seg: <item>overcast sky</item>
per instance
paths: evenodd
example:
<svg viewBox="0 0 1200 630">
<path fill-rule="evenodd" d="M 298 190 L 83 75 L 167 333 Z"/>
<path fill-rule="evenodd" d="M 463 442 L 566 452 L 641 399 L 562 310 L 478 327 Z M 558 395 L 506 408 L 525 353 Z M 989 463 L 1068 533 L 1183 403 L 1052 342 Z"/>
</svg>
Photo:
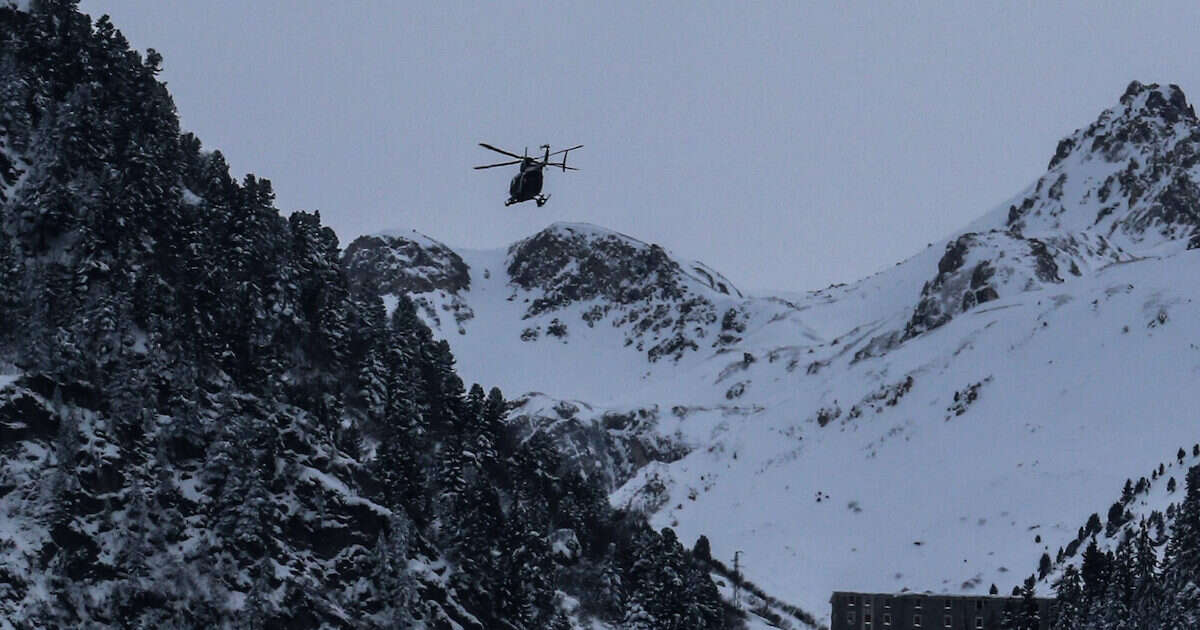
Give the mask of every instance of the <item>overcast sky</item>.
<svg viewBox="0 0 1200 630">
<path fill-rule="evenodd" d="M 1191 97 L 1200 87 L 1200 3 L 999 3 L 603 2 L 583 3 L 240 0 L 83 0 L 80 8 L 96 17 L 107 12 L 136 49 L 159 49 L 183 126 L 226 155 L 237 176 L 249 171 L 273 180 L 280 210 L 317 209 L 345 244 L 359 234 L 412 227 L 455 247 L 502 247 L 557 221 L 583 221 L 609 227 L 708 263 L 745 288 L 811 289 L 862 277 L 911 255 L 1004 201 L 1043 172 L 1058 140 L 1115 103 L 1130 80 L 1179 84 Z M 580 173 L 548 172 L 549 205 L 502 206 L 515 167 L 476 172 L 470 167 L 503 159 L 476 146 L 481 140 L 520 152 L 525 147 L 587 145 L 569 157 Z"/>
</svg>

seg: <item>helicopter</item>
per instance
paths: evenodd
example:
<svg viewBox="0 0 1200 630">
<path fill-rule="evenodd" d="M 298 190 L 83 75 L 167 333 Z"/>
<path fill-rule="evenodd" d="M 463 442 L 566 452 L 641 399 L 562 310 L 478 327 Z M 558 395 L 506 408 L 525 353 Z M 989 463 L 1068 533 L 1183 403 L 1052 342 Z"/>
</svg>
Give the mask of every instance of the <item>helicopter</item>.
<svg viewBox="0 0 1200 630">
<path fill-rule="evenodd" d="M 550 153 L 550 145 L 540 145 L 544 152 L 542 160 L 529 157 L 527 147 L 523 156 L 496 147 L 485 143 L 478 143 L 482 147 L 516 159 L 510 161 L 474 167 L 475 170 L 519 164 L 519 173 L 511 180 L 509 192 L 511 197 L 505 202 L 505 206 L 532 200 L 541 208 L 548 200 L 551 195 L 542 195 L 543 176 L 542 171 L 546 166 L 559 167 L 563 170 L 580 170 L 566 165 L 566 159 L 569 152 L 580 148 L 584 145 L 579 145 Z M 562 154 L 561 162 L 555 163 L 550 162 L 549 157 Z"/>
</svg>

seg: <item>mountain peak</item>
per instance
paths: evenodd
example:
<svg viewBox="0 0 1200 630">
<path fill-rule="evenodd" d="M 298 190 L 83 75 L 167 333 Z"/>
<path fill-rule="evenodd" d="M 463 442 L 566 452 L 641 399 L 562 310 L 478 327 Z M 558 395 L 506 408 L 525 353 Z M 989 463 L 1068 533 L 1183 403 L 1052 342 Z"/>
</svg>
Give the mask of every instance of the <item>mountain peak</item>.
<svg viewBox="0 0 1200 630">
<path fill-rule="evenodd" d="M 1051 171 L 1075 154 L 1086 160 L 1098 155 L 1110 163 L 1126 158 L 1132 148 L 1163 149 L 1172 144 L 1171 139 L 1182 131 L 1185 136 L 1194 132 L 1198 122 L 1195 112 L 1180 87 L 1174 84 L 1163 87 L 1156 83 L 1144 84 L 1135 80 L 1130 83 L 1120 98 L 1118 105 L 1106 110 L 1089 126 L 1061 140 L 1048 166 Z M 1182 128 L 1175 128 L 1180 123 L 1184 123 Z"/>
<path fill-rule="evenodd" d="M 370 286 L 377 292 L 394 294 L 417 293 L 440 290 L 453 294 L 469 289 L 471 280 L 469 268 L 459 255 L 440 242 L 414 230 L 410 231 L 391 231 L 371 236 L 363 236 L 356 239 L 345 249 L 343 265 L 352 284 Z"/>
<path fill-rule="evenodd" d="M 1094 122 L 1061 140 L 1047 170 L 1036 183 L 1011 201 L 1005 213 L 998 212 L 975 225 L 972 229 L 1000 229 L 1051 240 L 1103 238 L 1119 249 L 1139 256 L 1159 251 L 1160 246 L 1183 246 L 1200 235 L 1200 121 L 1178 85 L 1162 86 L 1134 81 L 1128 86 L 1117 105 L 1102 112 Z"/>
<path fill-rule="evenodd" d="M 646 242 L 608 228 L 588 223 L 555 222 L 532 236 L 513 244 L 509 249 L 510 259 L 509 271 L 516 285 L 528 289 L 539 283 L 538 278 L 564 270 L 577 272 L 587 269 L 592 280 L 607 278 L 609 274 L 600 272 L 601 267 L 615 273 L 613 266 L 624 267 L 619 275 L 643 278 L 652 275 L 662 276 L 660 280 L 669 284 L 676 282 L 675 277 L 682 273 L 717 293 L 740 297 L 741 293 L 724 277 L 701 263 L 679 260 L 660 245 Z"/>
<path fill-rule="evenodd" d="M 1189 104 L 1181 88 L 1174 83 L 1161 88 L 1157 83 L 1145 84 L 1134 80 L 1129 85 L 1120 100 L 1130 114 L 1140 117 L 1151 116 L 1161 118 L 1171 124 L 1183 118 L 1196 123 L 1196 116 L 1193 108 Z"/>
<path fill-rule="evenodd" d="M 1145 84 L 1133 80 L 1122 95 L 1118 104 L 1102 112 L 1093 123 L 1061 140 L 1045 174 L 1030 187 L 950 241 L 936 275 L 922 289 L 922 298 L 905 330 L 906 338 L 941 325 L 955 314 L 993 299 L 1057 283 L 1113 263 L 1200 246 L 1200 121 L 1178 85 Z"/>
<path fill-rule="evenodd" d="M 584 236 L 605 237 L 615 237 L 638 243 L 643 243 L 638 239 L 605 227 L 586 222 L 568 222 L 560 221 L 558 222 L 553 222 L 541 231 L 543 233 L 568 234 Z"/>
</svg>

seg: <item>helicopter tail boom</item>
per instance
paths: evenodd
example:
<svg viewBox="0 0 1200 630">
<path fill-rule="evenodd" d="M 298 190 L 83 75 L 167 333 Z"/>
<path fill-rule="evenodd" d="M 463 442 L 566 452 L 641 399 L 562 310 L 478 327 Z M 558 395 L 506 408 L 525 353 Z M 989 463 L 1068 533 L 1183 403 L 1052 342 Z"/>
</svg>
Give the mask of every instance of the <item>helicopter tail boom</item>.
<svg viewBox="0 0 1200 630">
<path fill-rule="evenodd" d="M 547 165 L 560 166 L 564 172 L 567 170 L 579 170 L 574 168 L 566 166 L 567 157 L 570 151 L 578 149 L 583 147 L 583 145 L 578 145 L 551 153 L 547 152 L 546 157 Z M 553 164 L 548 162 L 548 157 L 560 154 L 562 154 L 562 158 L 561 163 Z"/>
</svg>

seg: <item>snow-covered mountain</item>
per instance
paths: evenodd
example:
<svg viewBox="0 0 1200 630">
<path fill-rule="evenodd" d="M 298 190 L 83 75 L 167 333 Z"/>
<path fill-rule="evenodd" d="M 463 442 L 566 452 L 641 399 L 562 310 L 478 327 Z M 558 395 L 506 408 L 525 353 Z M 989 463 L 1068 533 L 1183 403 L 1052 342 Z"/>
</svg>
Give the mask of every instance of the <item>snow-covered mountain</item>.
<svg viewBox="0 0 1200 630">
<path fill-rule="evenodd" d="M 706 533 L 719 559 L 740 551 L 747 575 L 771 593 L 824 616 L 833 589 L 983 593 L 994 583 L 1005 593 L 1032 570 L 1041 554 L 1068 544 L 1092 512 L 1104 513 L 1127 478 L 1137 479 L 1186 448 L 1180 467 L 1200 463 L 1191 446 L 1200 439 L 1194 410 L 1200 402 L 1200 254 L 1188 250 L 1200 245 L 1200 123 L 1178 87 L 1132 83 L 1114 108 L 1060 142 L 1044 176 L 975 222 L 899 264 L 856 283 L 803 293 L 747 295 L 702 263 L 679 260 L 661 247 L 590 225 L 556 224 L 501 251 L 456 250 L 413 232 L 362 238 L 347 249 L 345 263 L 355 281 L 391 297 L 409 293 L 435 332 L 450 343 L 465 378 L 500 385 L 509 396 L 523 395 L 514 421 L 551 435 L 590 471 L 609 480 L 614 504 L 647 510 L 656 526 L 673 526 L 686 545 Z"/>
<path fill-rule="evenodd" d="M 672 531 L 651 529 L 643 516 L 613 509 L 602 479 L 566 467 L 548 439 L 519 440 L 505 420 L 510 406 L 497 388 L 464 387 L 448 344 L 435 338 L 408 300 L 388 310 L 379 296 L 350 290 L 375 281 L 380 291 L 471 292 L 479 287 L 456 254 L 429 241 L 360 251 L 380 254 L 364 273 L 344 268 L 338 239 L 315 212 L 278 213 L 271 182 L 250 173 L 235 182 L 224 157 L 181 129 L 171 96 L 159 78 L 162 55 L 134 51 L 106 15 L 93 21 L 72 0 L 0 1 L 0 380 L 0 630 L 36 628 L 230 628 L 486 630 L 659 629 L 735 630 L 745 626 L 727 610 L 708 564 L 688 551 Z M 442 321 L 443 329 L 472 317 L 466 302 L 460 314 Z"/>
</svg>

